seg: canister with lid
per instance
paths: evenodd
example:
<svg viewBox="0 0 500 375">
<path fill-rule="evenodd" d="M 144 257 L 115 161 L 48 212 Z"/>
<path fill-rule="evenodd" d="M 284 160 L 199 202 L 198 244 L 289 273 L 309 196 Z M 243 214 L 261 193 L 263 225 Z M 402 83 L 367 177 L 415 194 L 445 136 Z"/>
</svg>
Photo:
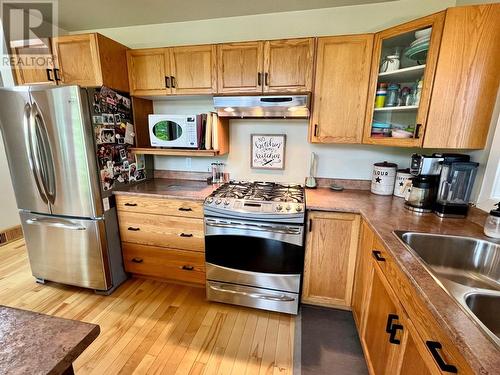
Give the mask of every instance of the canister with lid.
<svg viewBox="0 0 500 375">
<path fill-rule="evenodd" d="M 411 186 L 411 178 L 414 176 L 410 174 L 410 172 L 409 168 L 405 168 L 407 169 L 399 169 L 397 170 L 395 182 L 393 195 L 398 197 L 405 198 L 405 197 Z"/>
<path fill-rule="evenodd" d="M 391 163 L 385 161 L 374 164 L 371 187 L 371 192 L 375 194 L 382 195 L 393 195 L 395 180 L 396 176 L 397 164 Z"/>
</svg>

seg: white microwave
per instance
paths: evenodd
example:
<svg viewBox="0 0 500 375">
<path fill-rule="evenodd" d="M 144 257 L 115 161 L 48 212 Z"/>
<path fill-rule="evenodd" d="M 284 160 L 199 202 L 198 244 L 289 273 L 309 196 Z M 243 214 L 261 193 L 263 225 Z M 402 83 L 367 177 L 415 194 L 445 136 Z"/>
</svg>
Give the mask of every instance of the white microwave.
<svg viewBox="0 0 500 375">
<path fill-rule="evenodd" d="M 156 147 L 189 148 L 199 148 L 197 116 L 195 115 L 152 115 L 154 114 L 148 116 L 150 140 L 151 146 Z"/>
</svg>

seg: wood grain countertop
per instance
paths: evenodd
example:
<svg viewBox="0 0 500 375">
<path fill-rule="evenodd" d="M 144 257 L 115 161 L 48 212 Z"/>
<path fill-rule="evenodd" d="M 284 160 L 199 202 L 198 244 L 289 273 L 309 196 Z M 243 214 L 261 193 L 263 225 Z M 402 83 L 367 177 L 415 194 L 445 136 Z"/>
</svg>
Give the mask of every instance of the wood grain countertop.
<svg viewBox="0 0 500 375">
<path fill-rule="evenodd" d="M 99 335 L 100 329 L 98 325 L 60 318 L 14 308 L 0 306 L 0 374 L 56 375 L 61 374 L 71 368 L 73 362 L 95 339 Z"/>
<path fill-rule="evenodd" d="M 477 374 L 497 374 L 500 369 L 500 350 L 479 328 L 452 297 L 446 293 L 426 270 L 421 260 L 409 250 L 396 236 L 392 231 L 401 230 L 475 237 L 498 243 L 500 242 L 484 236 L 483 227 L 467 219 L 441 219 L 436 214 L 417 215 L 404 208 L 404 199 L 392 196 L 381 196 L 373 194 L 369 191 L 355 190 L 345 190 L 341 192 L 335 192 L 325 187 L 306 191 L 306 206 L 308 210 L 319 210 L 356 213 L 360 214 L 378 236 L 415 288 L 423 297 L 424 301 L 436 320 L 452 339 L 471 367 Z"/>
</svg>

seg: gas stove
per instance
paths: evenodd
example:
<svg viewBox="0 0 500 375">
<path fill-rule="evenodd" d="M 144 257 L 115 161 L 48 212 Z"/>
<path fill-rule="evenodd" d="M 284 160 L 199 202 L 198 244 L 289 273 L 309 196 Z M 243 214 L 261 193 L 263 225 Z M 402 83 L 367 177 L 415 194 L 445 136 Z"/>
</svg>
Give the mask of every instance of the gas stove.
<svg viewBox="0 0 500 375">
<path fill-rule="evenodd" d="M 304 221 L 304 212 L 305 206 L 303 186 L 296 184 L 285 184 L 269 182 L 254 182 L 232 181 L 221 186 L 205 199 L 204 206 L 204 211 L 206 216 L 230 217 L 245 218 L 257 220 L 278 221 L 300 223 Z"/>
</svg>

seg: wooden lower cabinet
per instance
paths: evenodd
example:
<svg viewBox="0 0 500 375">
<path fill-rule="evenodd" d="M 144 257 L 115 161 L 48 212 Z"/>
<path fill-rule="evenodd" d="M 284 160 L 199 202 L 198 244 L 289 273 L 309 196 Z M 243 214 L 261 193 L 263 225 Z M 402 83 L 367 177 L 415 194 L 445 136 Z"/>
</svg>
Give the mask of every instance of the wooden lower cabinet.
<svg viewBox="0 0 500 375">
<path fill-rule="evenodd" d="M 473 373 L 451 338 L 443 331 L 417 291 L 413 287 L 381 240 L 370 228 L 367 223 L 363 222 L 361 232 L 352 305 L 353 312 L 370 374 L 375 375 L 383 374 L 392 375 L 448 374 L 452 373 L 469 374 Z"/>
<path fill-rule="evenodd" d="M 348 308 L 351 304 L 351 299 L 360 221 L 359 215 L 354 214 L 311 211 L 308 214 L 308 231 L 306 237 L 306 246 L 302 302 L 312 304 L 331 307 Z"/>
<path fill-rule="evenodd" d="M 126 271 L 137 275 L 192 284 L 205 285 L 204 227 L 200 202 L 177 199 L 156 198 L 137 195 L 118 195 L 116 199 L 124 265 Z"/>
</svg>

